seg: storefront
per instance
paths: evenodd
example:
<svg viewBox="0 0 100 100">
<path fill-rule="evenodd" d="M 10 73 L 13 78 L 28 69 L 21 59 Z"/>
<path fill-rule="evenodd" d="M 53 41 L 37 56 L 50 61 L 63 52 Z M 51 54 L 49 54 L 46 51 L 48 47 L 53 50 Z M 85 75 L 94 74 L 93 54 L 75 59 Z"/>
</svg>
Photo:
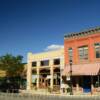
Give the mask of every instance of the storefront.
<svg viewBox="0 0 100 100">
<path fill-rule="evenodd" d="M 99 80 L 100 74 L 100 63 L 94 63 L 90 64 L 86 64 L 78 65 L 73 65 L 72 67 L 72 83 L 74 95 L 76 93 L 88 93 L 95 94 L 96 92 L 100 92 L 99 90 L 100 86 L 100 78 Z M 65 77 L 67 78 L 63 78 L 63 79 L 66 85 L 67 84 L 68 84 L 70 88 L 70 82 L 71 80 L 69 80 L 71 79 L 67 80 L 70 75 L 70 66 L 66 66 L 66 67 L 63 73 L 63 77 Z"/>
</svg>

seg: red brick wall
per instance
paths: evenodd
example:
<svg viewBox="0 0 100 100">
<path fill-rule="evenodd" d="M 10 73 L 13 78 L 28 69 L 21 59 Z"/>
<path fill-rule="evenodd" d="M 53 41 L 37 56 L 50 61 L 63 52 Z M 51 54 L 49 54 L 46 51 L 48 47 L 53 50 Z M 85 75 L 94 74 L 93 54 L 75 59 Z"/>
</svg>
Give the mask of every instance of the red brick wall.
<svg viewBox="0 0 100 100">
<path fill-rule="evenodd" d="M 94 62 L 99 61 L 100 63 L 100 59 L 96 59 L 95 56 L 94 42 L 95 43 L 100 42 L 100 33 L 95 33 L 97 34 L 93 34 L 86 36 L 84 36 L 76 38 L 64 39 L 64 51 L 65 61 L 65 65 L 68 64 L 69 64 L 68 49 L 68 48 L 72 47 L 73 49 L 73 64 L 86 63 Z M 83 46 L 84 45 L 88 45 L 88 48 L 89 52 L 88 50 L 89 54 L 88 52 L 89 57 L 87 58 L 89 58 L 88 61 L 86 61 L 80 62 L 78 56 L 78 47 Z"/>
</svg>

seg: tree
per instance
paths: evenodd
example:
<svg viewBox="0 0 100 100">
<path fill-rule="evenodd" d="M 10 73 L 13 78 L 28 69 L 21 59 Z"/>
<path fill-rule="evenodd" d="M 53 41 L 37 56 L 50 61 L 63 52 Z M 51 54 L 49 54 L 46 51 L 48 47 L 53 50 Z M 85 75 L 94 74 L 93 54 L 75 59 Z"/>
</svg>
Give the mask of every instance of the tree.
<svg viewBox="0 0 100 100">
<path fill-rule="evenodd" d="M 23 57 L 19 55 L 18 56 L 14 56 L 10 54 L 6 54 L 6 55 L 0 57 L 0 70 L 2 70 L 6 72 L 6 77 L 4 78 L 5 82 L 4 80 L 1 87 L 6 89 L 6 91 L 12 91 L 15 92 L 13 91 L 17 89 L 17 91 L 20 87 L 21 85 L 22 87 L 22 77 L 24 69 L 24 64 L 22 63 L 22 59 Z"/>
<path fill-rule="evenodd" d="M 19 55 L 17 56 L 12 56 L 11 54 L 7 54 L 5 55 L 0 57 L 0 69 L 5 71 L 6 73 L 7 78 L 8 77 L 12 77 L 21 76 L 22 73 L 24 69 L 24 64 L 23 66 L 22 59 L 23 57 Z"/>
</svg>

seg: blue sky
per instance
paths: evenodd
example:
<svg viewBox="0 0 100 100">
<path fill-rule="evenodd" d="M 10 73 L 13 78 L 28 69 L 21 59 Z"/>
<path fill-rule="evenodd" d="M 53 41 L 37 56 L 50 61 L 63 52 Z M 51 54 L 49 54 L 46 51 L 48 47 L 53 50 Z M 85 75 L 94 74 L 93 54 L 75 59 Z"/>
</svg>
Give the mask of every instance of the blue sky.
<svg viewBox="0 0 100 100">
<path fill-rule="evenodd" d="M 26 62 L 27 54 L 29 52 L 37 53 L 38 52 L 43 52 L 43 51 L 48 49 L 48 46 L 51 47 L 49 46 L 53 47 L 57 45 L 63 45 L 64 39 L 64 34 L 75 32 L 77 32 L 93 27 L 100 26 L 100 0 L 0 0 L 0 56 L 6 54 L 6 53 L 10 53 L 14 55 L 19 55 L 19 54 L 24 56 L 24 62 Z"/>
</svg>

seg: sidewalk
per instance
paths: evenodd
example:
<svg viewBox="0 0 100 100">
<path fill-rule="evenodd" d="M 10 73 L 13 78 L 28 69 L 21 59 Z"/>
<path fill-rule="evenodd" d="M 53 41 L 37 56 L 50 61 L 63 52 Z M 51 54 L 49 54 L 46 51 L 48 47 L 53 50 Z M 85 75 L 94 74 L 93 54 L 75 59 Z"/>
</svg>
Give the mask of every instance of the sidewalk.
<svg viewBox="0 0 100 100">
<path fill-rule="evenodd" d="M 42 95 L 53 95 L 57 96 L 55 95 L 59 96 L 57 95 L 62 96 L 98 96 L 99 95 L 100 97 L 100 93 L 96 94 L 86 93 L 75 93 L 72 95 L 70 95 L 70 93 L 65 94 L 65 93 L 60 94 L 60 93 L 51 92 L 51 93 L 47 91 L 49 90 L 38 89 L 40 90 L 23 90 L 19 93 L 26 94 L 31 94 L 35 95 L 33 94 Z"/>
</svg>

